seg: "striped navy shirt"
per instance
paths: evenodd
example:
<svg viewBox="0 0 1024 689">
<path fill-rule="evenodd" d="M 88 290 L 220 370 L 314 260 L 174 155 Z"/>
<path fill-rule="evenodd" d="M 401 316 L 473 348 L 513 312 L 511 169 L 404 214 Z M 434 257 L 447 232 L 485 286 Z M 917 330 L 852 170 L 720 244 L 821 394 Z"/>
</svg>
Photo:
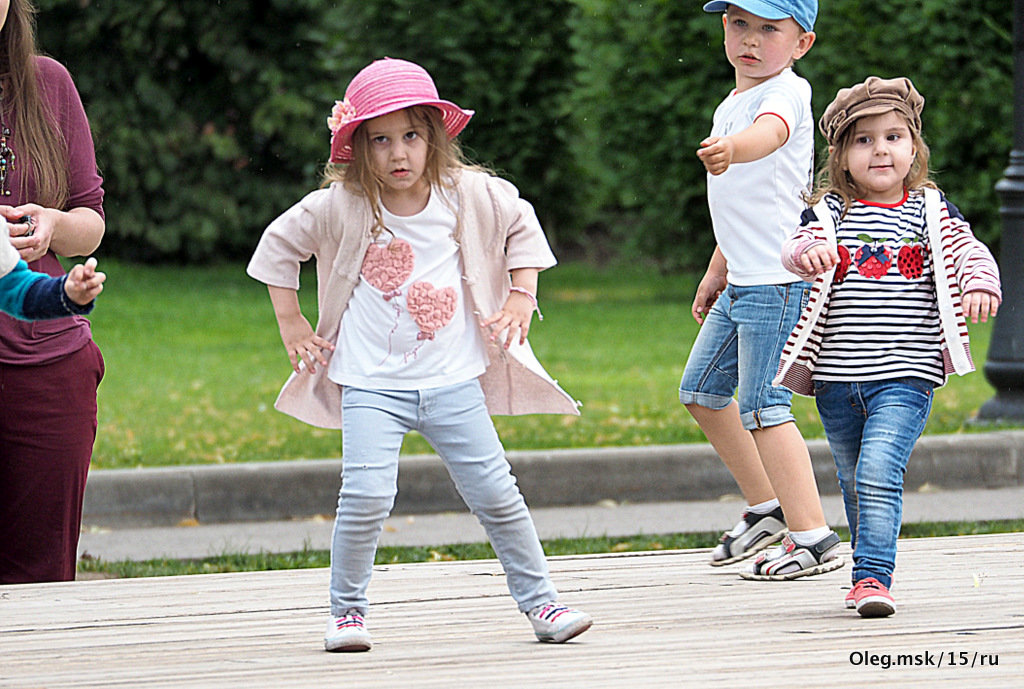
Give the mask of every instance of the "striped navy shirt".
<svg viewBox="0 0 1024 689">
<path fill-rule="evenodd" d="M 858 201 L 852 203 L 845 216 L 840 221 L 841 201 L 832 195 L 827 199 L 836 223 L 841 264 L 833 284 L 821 347 L 814 371 L 814 379 L 824 381 L 871 381 L 907 377 L 920 377 L 942 386 L 944 379 L 941 330 L 934 281 L 934 268 L 930 259 L 923 194 L 915 191 L 898 204 L 881 205 Z"/>
</svg>

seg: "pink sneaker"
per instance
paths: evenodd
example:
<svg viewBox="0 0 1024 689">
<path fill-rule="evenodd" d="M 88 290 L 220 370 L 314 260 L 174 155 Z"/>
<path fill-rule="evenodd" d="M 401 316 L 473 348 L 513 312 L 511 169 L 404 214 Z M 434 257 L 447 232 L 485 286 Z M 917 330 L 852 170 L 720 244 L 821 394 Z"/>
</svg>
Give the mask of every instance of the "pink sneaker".
<svg viewBox="0 0 1024 689">
<path fill-rule="evenodd" d="M 864 617 L 886 617 L 895 613 L 896 609 L 894 600 L 888 589 L 875 578 L 866 578 L 857 582 L 847 597 L 847 602 L 852 598 L 857 612 Z"/>
</svg>

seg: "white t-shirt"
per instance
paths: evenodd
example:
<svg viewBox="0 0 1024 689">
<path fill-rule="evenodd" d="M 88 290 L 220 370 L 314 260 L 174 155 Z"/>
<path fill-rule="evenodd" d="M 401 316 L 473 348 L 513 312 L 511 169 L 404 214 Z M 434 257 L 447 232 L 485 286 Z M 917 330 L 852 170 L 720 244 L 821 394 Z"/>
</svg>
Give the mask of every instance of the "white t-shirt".
<svg viewBox="0 0 1024 689">
<path fill-rule="evenodd" d="M 741 286 L 791 283 L 801 279 L 784 269 L 781 262 L 781 245 L 799 225 L 801 213 L 805 207 L 800 194 L 808 188 L 812 178 L 814 161 L 814 124 L 811 106 L 811 88 L 808 82 L 787 68 L 777 76 L 743 92 L 732 92 L 715 110 L 711 135 L 721 137 L 740 132 L 750 126 L 757 117 L 770 113 L 781 118 L 789 129 L 789 137 L 779 149 L 764 158 L 748 163 L 734 163 L 720 176 L 707 175 L 707 194 L 716 240 L 728 264 L 729 282 Z"/>
<path fill-rule="evenodd" d="M 396 216 L 382 208 L 383 223 L 392 234 L 382 233 L 364 257 L 360 277 L 342 319 L 337 347 L 329 362 L 328 377 L 340 385 L 373 389 L 414 390 L 457 384 L 480 376 L 488 365 L 485 345 L 478 323 L 464 294 L 461 256 L 453 237 L 457 217 L 435 187 L 424 210 L 412 216 Z"/>
</svg>

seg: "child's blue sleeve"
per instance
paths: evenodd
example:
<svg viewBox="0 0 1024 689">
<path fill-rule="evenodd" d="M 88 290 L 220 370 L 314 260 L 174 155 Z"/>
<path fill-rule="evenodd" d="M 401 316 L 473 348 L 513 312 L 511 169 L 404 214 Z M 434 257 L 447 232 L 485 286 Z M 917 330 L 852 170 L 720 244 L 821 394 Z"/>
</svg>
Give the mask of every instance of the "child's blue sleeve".
<svg viewBox="0 0 1024 689">
<path fill-rule="evenodd" d="M 64 289 L 64 282 L 67 276 L 53 277 L 30 270 L 22 259 L 10 272 L 0 278 L 0 310 L 16 318 L 23 320 L 38 320 L 65 317 L 76 314 L 86 314 L 92 311 L 94 301 L 84 307 L 68 299 Z"/>
</svg>

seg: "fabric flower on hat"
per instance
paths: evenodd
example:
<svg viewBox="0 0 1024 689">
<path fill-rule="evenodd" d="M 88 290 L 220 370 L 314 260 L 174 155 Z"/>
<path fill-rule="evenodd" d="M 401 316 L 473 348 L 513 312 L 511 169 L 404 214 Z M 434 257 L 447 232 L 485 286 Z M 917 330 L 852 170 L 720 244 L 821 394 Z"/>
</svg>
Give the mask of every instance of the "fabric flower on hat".
<svg viewBox="0 0 1024 689">
<path fill-rule="evenodd" d="M 343 100 L 335 102 L 331 115 L 327 121 L 328 126 L 332 133 L 337 131 L 346 124 L 351 121 L 356 117 L 356 111 L 347 98 Z"/>
</svg>

